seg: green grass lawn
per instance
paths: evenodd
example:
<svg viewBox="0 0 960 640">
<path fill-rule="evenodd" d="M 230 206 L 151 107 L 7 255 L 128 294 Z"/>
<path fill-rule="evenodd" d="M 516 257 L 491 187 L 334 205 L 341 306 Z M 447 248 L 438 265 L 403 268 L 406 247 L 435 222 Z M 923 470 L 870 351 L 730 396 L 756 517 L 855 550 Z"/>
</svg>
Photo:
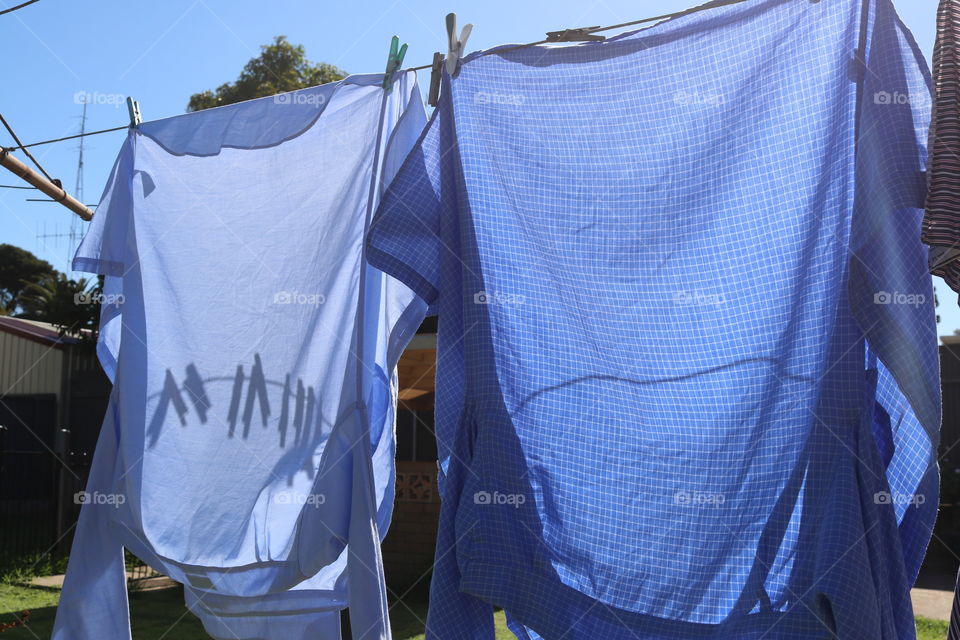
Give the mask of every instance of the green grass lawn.
<svg viewBox="0 0 960 640">
<path fill-rule="evenodd" d="M 185 609 L 181 588 L 144 592 L 132 592 L 129 598 L 134 639 L 139 640 L 210 640 L 198 620 Z M 8 623 L 14 620 L 16 614 L 25 609 L 31 612 L 27 627 L 8 629 L 0 636 L 4 640 L 31 640 L 50 638 L 60 589 L 37 587 L 29 587 L 0 583 L 0 623 Z"/>
<path fill-rule="evenodd" d="M 130 593 L 131 620 L 134 640 L 209 640 L 200 623 L 184 606 L 182 588 L 172 588 Z M 0 582 L 0 625 L 14 621 L 21 611 L 28 609 L 31 613 L 26 627 L 13 628 L 2 632 L 1 640 L 27 640 L 46 639 L 51 635 L 59 589 L 27 586 Z M 423 640 L 427 606 L 425 599 L 412 597 L 401 603 L 391 602 L 391 624 L 395 640 Z M 507 630 L 503 612 L 496 612 L 497 640 L 515 640 L 514 635 Z"/>
<path fill-rule="evenodd" d="M 391 602 L 390 616 L 391 620 L 391 628 L 394 640 L 425 640 L 424 623 L 426 619 L 427 604 L 425 599 L 409 601 L 405 598 L 404 602 Z M 496 611 L 495 618 L 496 640 L 516 640 L 514 634 L 507 629 L 503 611 Z M 348 634 L 344 633 L 344 638 L 349 638 Z"/>
<path fill-rule="evenodd" d="M 181 588 L 130 593 L 130 604 L 134 640 L 209 640 L 199 621 L 185 609 Z M 54 588 L 30 587 L 0 582 L 0 624 L 12 622 L 20 611 L 28 609 L 31 613 L 27 627 L 13 628 L 3 632 L 2 640 L 31 640 L 50 638 L 59 590 Z M 412 598 L 402 602 L 391 603 L 391 624 L 395 640 L 423 640 L 427 605 L 423 598 Z M 917 618 L 918 640 L 944 640 L 946 636 L 947 622 Z M 507 629 L 502 611 L 495 613 L 496 640 L 515 640 L 513 634 Z"/>
<path fill-rule="evenodd" d="M 945 640 L 947 633 L 948 623 L 944 621 L 934 620 L 918 617 L 916 623 L 918 634 L 918 640 Z"/>
</svg>

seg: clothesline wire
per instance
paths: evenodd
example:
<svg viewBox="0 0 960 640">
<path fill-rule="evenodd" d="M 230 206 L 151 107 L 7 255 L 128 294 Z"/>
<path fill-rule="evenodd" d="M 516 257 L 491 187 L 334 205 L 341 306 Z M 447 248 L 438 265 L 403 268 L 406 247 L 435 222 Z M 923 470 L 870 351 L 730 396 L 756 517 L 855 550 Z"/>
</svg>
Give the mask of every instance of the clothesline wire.
<svg viewBox="0 0 960 640">
<path fill-rule="evenodd" d="M 14 140 L 18 146 L 17 148 L 22 149 L 24 153 L 33 163 L 44 176 L 52 183 L 59 187 L 61 183 L 50 176 L 29 151 L 24 148 L 19 138 L 1 113 L 0 115 L 0 121 Z"/>
<path fill-rule="evenodd" d="M 608 26 L 578 28 L 558 31 L 550 33 L 562 34 L 566 32 L 584 34 L 590 34 L 603 31 L 607 31 L 636 25 L 680 17 L 701 11 L 744 2 L 747 0 L 716 0 L 716 1 L 686 9 L 681 11 Z M 543 40 L 511 46 L 497 48 L 478 55 L 477 57 L 500 53 L 511 50 L 535 46 L 551 42 L 563 42 L 564 40 L 552 40 L 548 38 Z M 404 71 L 418 71 L 432 68 L 433 64 L 428 64 L 404 69 Z"/>
<path fill-rule="evenodd" d="M 54 139 L 41 141 L 9 148 L 9 149 L 14 150 L 24 149 L 31 147 L 69 140 L 87 136 L 94 135 L 122 130 L 129 128 L 129 124 L 120 126 L 96 131 L 87 132 Z"/>
<path fill-rule="evenodd" d="M 30 198 L 26 198 L 25 201 L 30 202 L 53 202 L 55 203 L 59 201 L 52 199 Z M 95 204 L 84 204 L 84 206 L 95 209 L 99 205 Z"/>
<path fill-rule="evenodd" d="M 13 7 L 6 9 L 0 11 L 0 15 L 12 12 L 25 7 L 29 5 L 39 1 L 40 0 L 27 0 L 27 1 Z"/>
<path fill-rule="evenodd" d="M 701 11 L 741 3 L 748 0 L 716 0 L 706 4 L 693 7 L 681 11 L 603 27 L 588 27 L 563 30 L 550 33 L 557 34 L 572 33 L 583 34 L 589 34 L 652 22 L 676 18 L 695 13 Z M 8 147 L 9 150 L 23 150 L 29 156 L 26 148 L 42 145 L 127 129 L 127 125 L 53 139 L 36 142 L 24 145 L 17 140 L 17 147 Z M 543 40 L 511 46 L 497 48 L 487 52 L 481 53 L 478 57 L 501 53 L 505 51 L 535 46 L 551 42 L 563 42 L 568 40 L 547 38 Z M 432 63 L 403 69 L 403 71 L 418 71 L 432 68 Z M 39 0 L 31 0 L 26 3 L 8 10 L 9 11 Z"/>
<path fill-rule="evenodd" d="M 605 27 L 595 28 L 588 28 L 587 31 L 591 32 L 606 31 L 649 22 L 676 18 L 706 10 L 740 3 L 747 0 L 716 0 L 716 1 L 693 7 L 677 12 L 614 25 Z"/>
</svg>

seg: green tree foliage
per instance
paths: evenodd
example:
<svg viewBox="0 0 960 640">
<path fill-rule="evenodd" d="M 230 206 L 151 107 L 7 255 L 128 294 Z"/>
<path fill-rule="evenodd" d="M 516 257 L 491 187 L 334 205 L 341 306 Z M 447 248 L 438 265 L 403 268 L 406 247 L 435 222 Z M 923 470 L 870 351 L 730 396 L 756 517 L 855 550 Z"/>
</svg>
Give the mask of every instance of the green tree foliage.
<svg viewBox="0 0 960 640">
<path fill-rule="evenodd" d="M 284 36 L 277 36 L 272 44 L 262 46 L 260 55 L 247 63 L 235 82 L 223 84 L 214 91 L 207 90 L 190 96 L 187 111 L 196 111 L 309 87 L 340 80 L 346 76 L 346 72 L 332 65 L 323 63 L 313 64 L 306 59 L 304 46 L 290 44 Z"/>
<path fill-rule="evenodd" d="M 19 317 L 51 323 L 57 327 L 62 335 L 68 335 L 81 338 L 91 338 L 95 336 L 99 318 L 101 291 L 101 283 L 84 278 L 74 280 L 59 272 L 44 277 L 41 281 L 27 284 L 20 298 L 20 305 L 23 310 Z"/>
<path fill-rule="evenodd" d="M 19 308 L 19 299 L 27 284 L 40 282 L 46 277 L 56 273 L 54 267 L 49 263 L 36 257 L 31 252 L 9 244 L 0 244 L 0 315 L 12 315 Z"/>
</svg>

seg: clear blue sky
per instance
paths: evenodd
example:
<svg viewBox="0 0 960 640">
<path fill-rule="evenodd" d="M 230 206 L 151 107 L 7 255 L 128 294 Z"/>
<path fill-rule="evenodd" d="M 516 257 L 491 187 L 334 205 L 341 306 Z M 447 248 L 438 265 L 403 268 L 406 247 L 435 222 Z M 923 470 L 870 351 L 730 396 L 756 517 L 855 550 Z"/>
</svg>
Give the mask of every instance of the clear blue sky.
<svg viewBox="0 0 960 640">
<path fill-rule="evenodd" d="M 79 131 L 81 107 L 74 98 L 79 91 L 94 96 L 88 108 L 87 130 L 114 127 L 128 122 L 123 97 L 130 94 L 139 100 L 145 120 L 181 114 L 191 94 L 235 79 L 243 65 L 276 35 L 285 34 L 294 43 L 304 44 L 310 60 L 332 63 L 352 73 L 382 72 L 391 35 L 397 34 L 410 45 L 406 61 L 410 65 L 428 64 L 434 51 L 445 51 L 444 15 L 456 11 L 461 22 L 475 23 L 468 50 L 541 39 L 545 31 L 580 26 L 612 24 L 680 10 L 698 4 L 700 0 L 660 0 L 640 3 L 623 0 L 488 0 L 473 3 L 425 0 L 370 0 L 346 2 L 319 2 L 315 0 L 164 0 L 160 2 L 44 0 L 0 18 L 1 43 L 0 74 L 4 81 L 0 109 L 24 142 L 70 135 Z M 24 202 L 30 191 L 0 189 L 0 241 L 27 248 L 62 270 L 68 270 L 69 238 L 38 236 L 70 233 L 72 223 L 81 234 L 85 225 L 58 204 Z M 85 138 L 84 201 L 95 204 L 124 134 L 120 132 Z M 936 0 L 893 0 L 929 60 L 935 32 Z M 78 146 L 73 141 L 36 148 L 35 155 L 53 176 L 60 177 L 71 192 L 75 183 Z M 936 278 L 942 335 L 960 328 L 960 312 L 956 296 Z M 17 179 L 0 172 L 0 184 L 15 184 Z M 21 0 L 0 0 L 0 9 L 18 4 Z M 0 144 L 13 144 L 3 133 Z"/>
</svg>

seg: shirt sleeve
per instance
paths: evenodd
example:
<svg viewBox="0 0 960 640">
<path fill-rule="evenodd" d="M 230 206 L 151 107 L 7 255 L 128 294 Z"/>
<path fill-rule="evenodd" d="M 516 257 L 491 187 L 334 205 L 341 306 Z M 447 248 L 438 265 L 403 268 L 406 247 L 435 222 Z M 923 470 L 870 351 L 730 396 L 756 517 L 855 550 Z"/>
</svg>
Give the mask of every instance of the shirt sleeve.
<svg viewBox="0 0 960 640">
<path fill-rule="evenodd" d="M 937 510 L 937 451 L 940 421 L 940 395 L 938 353 L 932 281 L 927 269 L 927 251 L 920 239 L 925 189 L 926 137 L 929 121 L 930 89 L 917 47 L 888 3 L 877 3 L 862 82 L 856 154 L 856 192 L 850 242 L 848 295 L 852 313 L 867 341 L 867 367 L 876 371 L 875 439 L 886 463 L 886 478 L 890 493 L 898 497 L 895 506 L 907 572 L 911 581 L 916 576 Z"/>
<path fill-rule="evenodd" d="M 441 267 L 446 251 L 441 226 L 445 197 L 449 197 L 449 191 L 445 188 L 442 167 L 441 138 L 442 122 L 441 109 L 438 109 L 385 192 L 367 235 L 367 259 L 373 266 L 403 282 L 431 307 L 435 306 L 440 288 Z"/>
<path fill-rule="evenodd" d="M 90 225 L 73 259 L 73 270 L 105 275 L 103 288 L 104 302 L 101 307 L 97 354 L 104 371 L 112 383 L 115 379 L 118 365 L 123 318 L 122 313 L 124 296 L 123 276 L 131 266 L 128 235 L 131 230 L 130 220 L 133 214 L 132 185 L 134 166 L 135 133 L 131 131 L 124 143 L 111 171 L 105 189 Z"/>
<path fill-rule="evenodd" d="M 126 139 L 114 164 L 90 226 L 75 254 L 72 266 L 73 270 L 109 276 L 122 276 L 125 270 L 129 267 L 126 255 L 129 220 L 132 213 L 132 195 L 131 188 L 133 172 L 134 146 L 135 133 L 131 131 Z"/>
</svg>

